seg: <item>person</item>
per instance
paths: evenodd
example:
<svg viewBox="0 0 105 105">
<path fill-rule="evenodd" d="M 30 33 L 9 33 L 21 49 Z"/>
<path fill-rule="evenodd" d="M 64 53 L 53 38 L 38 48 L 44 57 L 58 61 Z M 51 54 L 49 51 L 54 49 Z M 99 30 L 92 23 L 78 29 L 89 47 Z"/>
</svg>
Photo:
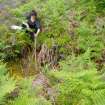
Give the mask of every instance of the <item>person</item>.
<svg viewBox="0 0 105 105">
<path fill-rule="evenodd" d="M 34 41 L 35 37 L 37 37 L 40 32 L 41 32 L 41 25 L 40 25 L 40 21 L 38 20 L 38 18 L 37 18 L 37 14 L 35 10 L 32 10 L 31 12 L 27 18 L 28 21 L 27 21 L 27 24 L 22 24 L 22 26 L 24 28 L 28 27 L 28 29 L 26 29 L 26 33 L 28 33 L 30 35 L 30 37 Z M 28 30 L 29 29 L 29 30 Z M 30 31 L 31 30 L 31 31 Z"/>
</svg>

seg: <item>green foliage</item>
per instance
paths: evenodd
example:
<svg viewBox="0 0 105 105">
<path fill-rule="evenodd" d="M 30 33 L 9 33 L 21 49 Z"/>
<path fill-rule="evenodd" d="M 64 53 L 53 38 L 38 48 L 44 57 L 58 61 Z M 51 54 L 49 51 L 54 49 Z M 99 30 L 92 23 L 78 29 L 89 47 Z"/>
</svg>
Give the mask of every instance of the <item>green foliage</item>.
<svg viewBox="0 0 105 105">
<path fill-rule="evenodd" d="M 69 8 L 71 8 L 74 2 L 72 0 L 64 1 L 66 0 L 57 1 L 59 0 L 53 0 L 55 1 L 50 0 L 44 1 L 37 0 L 33 0 L 29 2 L 27 2 L 24 4 L 15 9 L 13 9 L 12 8 L 11 13 L 17 17 L 14 19 L 13 20 L 14 23 L 17 23 L 21 24 L 23 22 L 21 21 L 26 21 L 25 18 L 26 18 L 25 15 L 26 15 L 33 9 L 35 9 L 38 13 L 38 15 L 41 19 L 42 28 L 44 28 L 44 32 L 42 32 L 38 39 L 38 45 L 45 43 L 49 46 L 47 47 L 52 47 L 54 43 L 55 44 L 58 44 L 58 46 L 62 46 L 63 47 L 63 51 L 61 52 L 66 52 L 66 50 L 64 46 L 67 45 L 68 41 L 70 41 L 70 38 L 67 32 L 68 22 L 67 16 Z M 26 33 L 22 32 L 15 32 L 9 29 L 8 28 L 7 26 L 3 25 L 0 28 L 0 34 L 3 36 L 0 36 L 0 51 L 1 49 L 0 55 L 0 59 L 5 60 L 13 59 L 17 58 L 22 48 L 23 48 L 28 45 L 29 45 L 33 46 L 31 41 Z M 52 37 L 54 37 L 54 42 L 52 41 Z M 9 11 L 10 13 L 10 8 Z M 68 2 L 70 1 L 70 3 Z M 62 50 L 61 48 L 60 50 Z M 15 22 L 14 21 L 15 19 Z"/>
<path fill-rule="evenodd" d="M 89 61 L 90 60 L 86 59 L 86 54 L 84 57 L 85 59 L 82 58 L 81 60 L 79 57 L 79 62 L 75 58 L 74 62 L 69 59 L 67 59 L 67 62 L 64 62 L 63 65 L 61 63 L 61 67 L 60 71 L 54 71 L 56 72 L 51 71 L 49 74 L 51 78 L 51 75 L 55 81 L 55 86 L 58 90 L 59 91 L 59 95 L 56 102 L 57 102 L 58 105 L 90 105 L 104 105 L 105 103 L 105 98 L 104 100 L 105 92 L 105 85 L 104 80 L 103 80 L 101 75 L 97 73 L 95 66 L 91 67 L 88 65 L 87 64 Z M 83 66 L 86 64 L 86 65 L 85 69 Z M 57 81 L 58 79 L 59 83 L 57 85 Z M 83 61 L 85 64 L 81 64 Z M 81 65 L 81 69 L 79 68 L 80 66 L 78 65 Z M 76 66 L 76 62 L 78 62 L 77 64 Z M 89 67 L 91 68 L 88 68 Z M 76 69 L 78 70 L 75 70 Z"/>
<path fill-rule="evenodd" d="M 105 44 L 102 38 L 103 37 L 101 37 L 97 35 L 96 36 L 95 29 L 90 26 L 86 25 L 86 23 L 82 23 L 78 29 L 77 28 L 77 32 L 78 36 L 79 36 L 77 42 L 78 40 L 78 48 L 80 48 L 85 51 L 87 51 L 88 47 L 91 51 L 91 57 L 100 58 L 102 50 L 104 49 L 104 46 Z"/>
<path fill-rule="evenodd" d="M 51 105 L 50 102 L 47 101 L 43 98 L 39 98 L 39 99 L 36 97 L 32 97 L 30 96 L 26 93 L 23 94 L 14 100 L 11 104 L 12 105 Z"/>
<path fill-rule="evenodd" d="M 21 89 L 18 97 L 14 98 L 16 99 L 12 101 L 10 101 L 10 105 L 51 105 L 50 101 L 46 100 L 43 96 L 39 97 L 37 93 L 41 90 L 40 89 L 36 89 L 35 87 L 35 90 L 32 84 L 32 82 L 33 78 L 26 78 L 28 79 L 24 79 L 19 82 L 19 85 Z"/>
<path fill-rule="evenodd" d="M 96 7 L 96 11 L 100 13 L 101 12 L 105 12 L 105 0 L 100 0 L 102 1 L 98 0 L 94 0 L 95 2 Z"/>
<path fill-rule="evenodd" d="M 63 46 L 67 44 L 68 40 L 70 40 L 70 38 L 68 34 L 67 33 L 68 22 L 67 17 L 64 17 L 64 15 L 67 15 L 68 11 L 67 11 L 70 7 L 71 9 L 70 5 L 72 6 L 73 2 L 70 0 L 69 1 L 65 2 L 65 0 L 60 0 L 62 1 L 55 0 L 53 1 L 51 0 L 40 2 L 40 0 L 36 0 L 36 1 L 33 0 L 29 3 L 24 5 L 19 7 L 20 8 L 15 9 L 12 11 L 15 15 L 21 19 L 22 17 L 23 19 L 23 15 L 22 14 L 26 13 L 32 10 L 33 9 L 34 9 L 39 12 L 38 13 L 39 17 L 41 18 L 42 26 L 45 30 L 46 31 L 42 32 L 38 39 L 39 40 L 40 40 L 39 44 L 42 43 L 47 43 L 48 46 L 52 46 L 53 41 L 52 43 L 51 37 L 54 37 L 55 42 L 58 42 L 55 44 L 61 45 L 59 46 Z M 68 2 L 70 1 L 71 2 L 69 6 Z"/>
<path fill-rule="evenodd" d="M 12 59 L 12 60 L 18 57 L 18 56 L 23 48 L 28 45 L 32 45 L 32 42 L 29 36 L 23 31 L 18 31 L 14 33 L 15 32 L 10 32 L 4 29 L 1 30 L 2 32 L 5 31 L 4 34 L 4 36 L 1 36 L 0 45 L 0 51 L 1 49 L 0 55 L 0 59 L 4 60 L 2 61 L 7 61 Z"/>
<path fill-rule="evenodd" d="M 13 9 L 11 10 L 12 14 L 16 16 L 16 20 L 20 21 L 21 24 L 24 19 L 25 22 L 25 15 L 26 15 L 33 9 L 34 9 L 38 12 L 38 16 L 40 17 L 43 30 L 43 32 L 39 35 L 38 40 L 38 45 L 45 43 L 50 47 L 53 46 L 53 43 L 57 45 L 63 47 L 60 49 L 60 52 L 62 52 L 66 54 L 68 54 L 69 50 L 66 49 L 66 46 L 70 44 L 69 43 L 71 39 L 68 32 L 69 24 L 69 12 L 73 10 L 75 11 L 76 15 L 74 18 L 79 21 L 80 25 L 77 29 L 75 33 L 78 37 L 77 42 L 78 46 L 75 47 L 82 49 L 83 51 L 89 47 L 93 47 L 90 49 L 95 53 L 92 53 L 92 57 L 96 57 L 94 58 L 100 57 L 100 53 L 101 51 L 104 47 L 104 42 L 99 42 L 104 38 L 100 39 L 99 36 L 96 36 L 96 29 L 94 25 L 94 22 L 97 16 L 98 11 L 97 13 L 98 7 L 101 11 L 102 9 L 105 1 L 104 0 L 100 1 L 96 0 L 80 0 L 79 2 L 75 0 L 52 0 L 43 1 L 39 0 L 32 0 L 29 2 L 27 2 L 24 4 L 15 9 Z M 8 47 L 11 47 L 12 50 L 9 52 L 9 56 L 4 50 L 1 54 L 0 52 L 0 58 L 3 59 L 7 59 L 8 57 L 13 58 L 11 57 L 16 58 L 23 46 L 24 46 L 27 44 L 31 44 L 31 42 L 28 38 L 26 34 L 27 33 L 22 32 L 14 33 L 16 32 L 11 33 L 11 32 L 12 31 L 8 32 L 5 26 L 1 26 L 0 30 L 4 30 L 0 32 L 5 34 L 4 36 L 6 37 L 2 37 L 0 43 L 0 49 L 4 49 Z M 13 39 L 12 39 L 15 35 L 16 39 L 15 46 L 11 46 Z M 7 41 L 2 41 L 3 39 L 7 39 Z M 54 38 L 54 42 L 52 41 L 52 37 Z M 8 33 L 9 33 L 9 35 L 7 34 Z M 10 40 L 11 37 L 11 42 Z"/>
<path fill-rule="evenodd" d="M 74 71 L 72 72 L 76 71 L 75 72 L 84 70 L 85 68 L 85 70 L 92 69 L 96 67 L 96 64 L 92 61 L 91 60 L 91 51 L 88 49 L 85 53 L 80 55 L 77 57 L 74 55 L 73 54 L 66 59 L 66 61 L 64 61 L 60 62 L 61 69 L 63 69 L 65 71 Z"/>
<path fill-rule="evenodd" d="M 59 91 L 59 95 L 55 101 L 57 105 L 105 105 L 105 84 L 101 74 L 97 71 L 96 64 L 94 60 L 102 59 L 102 52 L 105 46 L 104 33 L 104 29 L 105 25 L 104 21 L 105 7 L 105 0 L 32 0 L 20 6 L 15 9 L 10 10 L 13 15 L 15 15 L 15 20 L 19 22 L 26 21 L 25 16 L 34 8 L 38 13 L 38 18 L 39 16 L 41 21 L 42 27 L 42 31 L 38 37 L 37 44 L 39 46 L 45 42 L 50 49 L 54 45 L 59 46 L 59 52 L 65 54 L 65 61 L 59 62 L 60 68 L 56 71 L 50 71 L 48 67 L 46 67 L 46 74 L 50 79 L 53 86 Z M 11 100 L 12 99 L 7 99 L 8 94 L 12 92 L 16 87 L 16 82 L 9 75 L 4 65 L 0 64 L 0 104 L 21 105 L 51 105 L 51 102 L 43 96 L 39 96 L 41 90 L 42 90 L 41 86 L 34 89 L 32 84 L 33 78 L 24 79 L 18 82 L 18 87 L 19 91 L 18 95 L 15 99 Z M 15 59 L 18 58 L 18 54 L 20 54 L 21 50 L 28 45 L 34 46 L 32 42 L 28 36 L 24 31 L 19 31 L 13 32 L 15 31 L 10 30 L 3 24 L 0 28 L 0 60 L 6 60 L 10 61 L 10 57 Z M 75 35 L 71 38 L 69 34 L 73 33 L 69 32 L 69 28 Z M 104 20 L 98 23 L 102 25 L 97 24 L 97 18 Z"/>
<path fill-rule="evenodd" d="M 8 97 L 8 94 L 12 92 L 16 87 L 16 83 L 12 77 L 11 79 L 8 73 L 7 72 L 7 68 L 6 70 L 5 65 L 0 65 L 0 105 L 1 105 L 7 101 L 6 98 L 7 95 Z"/>
</svg>

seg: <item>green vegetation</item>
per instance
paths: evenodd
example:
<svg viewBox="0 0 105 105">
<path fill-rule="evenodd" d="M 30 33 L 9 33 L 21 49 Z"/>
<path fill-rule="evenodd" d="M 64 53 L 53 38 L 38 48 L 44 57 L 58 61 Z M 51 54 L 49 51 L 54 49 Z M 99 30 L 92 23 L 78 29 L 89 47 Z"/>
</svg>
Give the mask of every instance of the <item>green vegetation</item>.
<svg viewBox="0 0 105 105">
<path fill-rule="evenodd" d="M 8 74 L 6 69 L 5 66 L 6 65 L 0 65 L 0 103 L 1 105 L 7 102 L 6 98 L 8 94 L 12 92 L 16 87 L 16 81 L 13 80 L 13 78 L 10 78 L 9 74 Z"/>
<path fill-rule="evenodd" d="M 69 65 L 71 63 L 68 63 L 68 65 L 66 63 L 66 65 L 64 64 L 63 63 L 64 68 L 66 68 L 66 70 L 65 69 L 60 71 L 57 72 L 53 72 L 49 75 L 56 79 L 57 80 L 61 81 L 61 83 L 57 84 L 56 87 L 60 92 L 60 94 L 57 99 L 57 103 L 60 105 L 79 105 L 77 104 L 84 105 L 104 105 L 105 101 L 104 99 L 105 93 L 105 84 L 103 80 L 102 81 L 102 76 L 98 74 L 95 68 L 94 68 L 90 70 L 89 69 L 87 70 L 82 69 L 82 71 L 75 71 L 71 72 L 71 70 L 70 70 L 71 68 Z M 70 68 L 70 69 L 68 69 L 67 68 L 68 67 L 66 66 L 70 67 Z M 72 66 L 72 64 L 70 65 Z"/>
<path fill-rule="evenodd" d="M 15 8 L 7 8 L 3 4 L 7 3 L 6 5 L 10 5 L 12 2 L 12 0 L 10 4 L 5 1 L 4 0 L 0 0 L 1 5 L 5 7 L 0 11 L 0 22 L 4 21 L 0 28 L 0 105 L 105 105 L 105 44 L 105 40 L 104 36 L 105 32 L 105 0 L 27 0 Z M 21 25 L 23 21 L 26 21 L 26 15 L 34 8 L 38 13 L 38 18 L 40 19 L 42 27 L 42 31 L 37 38 L 36 48 L 33 41 L 29 38 L 27 33 L 23 30 L 15 31 L 9 28 L 11 24 Z M 18 1 L 16 0 L 16 4 Z M 35 55 L 37 56 L 35 59 Z"/>
</svg>

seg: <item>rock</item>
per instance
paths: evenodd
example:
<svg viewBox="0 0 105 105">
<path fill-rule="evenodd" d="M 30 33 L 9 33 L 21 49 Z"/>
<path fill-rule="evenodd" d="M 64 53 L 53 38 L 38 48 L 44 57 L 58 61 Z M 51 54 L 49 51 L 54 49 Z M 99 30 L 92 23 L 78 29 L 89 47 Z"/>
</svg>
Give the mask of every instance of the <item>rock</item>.
<svg viewBox="0 0 105 105">
<path fill-rule="evenodd" d="M 38 85 L 44 87 L 42 88 L 46 88 L 50 86 L 49 79 L 41 73 L 37 75 L 36 79 L 33 80 L 32 85 L 33 87 L 38 86 Z"/>
<path fill-rule="evenodd" d="M 32 84 L 33 88 L 37 88 L 37 86 L 41 86 L 42 87 L 42 91 L 38 93 L 40 94 L 37 96 L 41 96 L 42 98 L 42 96 L 49 100 L 51 100 L 53 104 L 55 104 L 55 100 L 58 94 L 58 92 L 56 91 L 57 90 L 52 87 L 51 86 L 49 79 L 43 74 L 41 73 L 36 76 L 36 79 L 33 80 Z"/>
</svg>

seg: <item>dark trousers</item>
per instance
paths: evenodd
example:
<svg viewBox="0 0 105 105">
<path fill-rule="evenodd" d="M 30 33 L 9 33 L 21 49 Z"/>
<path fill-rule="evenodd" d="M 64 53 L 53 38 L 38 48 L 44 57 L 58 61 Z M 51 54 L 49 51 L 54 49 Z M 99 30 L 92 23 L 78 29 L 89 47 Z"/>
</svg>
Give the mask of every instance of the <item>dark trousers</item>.
<svg viewBox="0 0 105 105">
<path fill-rule="evenodd" d="M 34 37 L 35 32 L 31 32 L 27 30 L 26 31 L 26 32 L 29 36 L 32 41 L 34 41 L 35 35 Z"/>
</svg>

